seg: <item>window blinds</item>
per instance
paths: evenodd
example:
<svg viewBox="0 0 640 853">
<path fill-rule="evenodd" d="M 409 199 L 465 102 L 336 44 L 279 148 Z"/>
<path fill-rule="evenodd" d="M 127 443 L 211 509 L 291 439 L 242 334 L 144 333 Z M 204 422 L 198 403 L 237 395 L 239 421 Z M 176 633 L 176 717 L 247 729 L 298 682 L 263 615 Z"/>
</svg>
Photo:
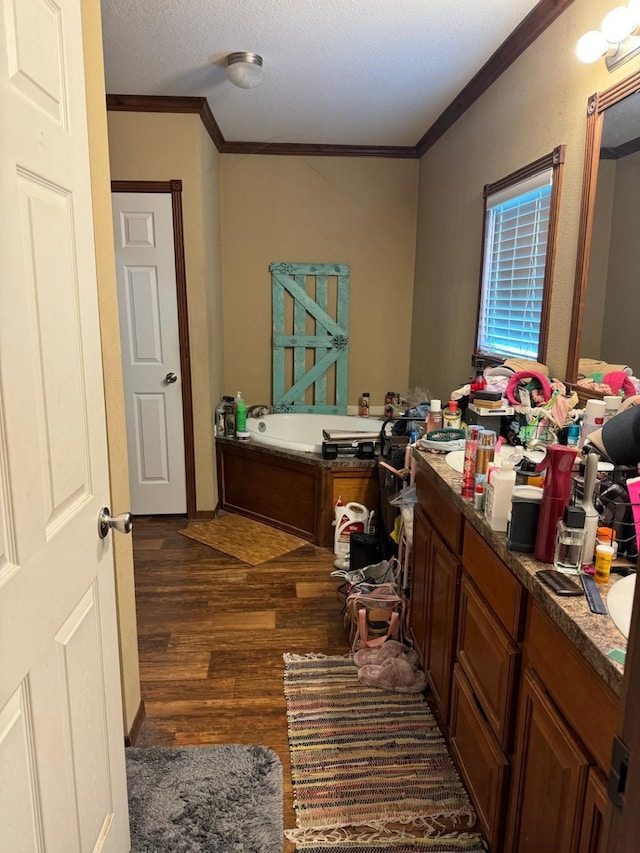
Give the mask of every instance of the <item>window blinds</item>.
<svg viewBox="0 0 640 853">
<path fill-rule="evenodd" d="M 550 209 L 552 170 L 546 171 L 487 198 L 486 215 L 486 238 L 478 339 L 478 349 L 482 352 L 510 356 L 521 356 L 537 360 L 544 285 Z"/>
</svg>

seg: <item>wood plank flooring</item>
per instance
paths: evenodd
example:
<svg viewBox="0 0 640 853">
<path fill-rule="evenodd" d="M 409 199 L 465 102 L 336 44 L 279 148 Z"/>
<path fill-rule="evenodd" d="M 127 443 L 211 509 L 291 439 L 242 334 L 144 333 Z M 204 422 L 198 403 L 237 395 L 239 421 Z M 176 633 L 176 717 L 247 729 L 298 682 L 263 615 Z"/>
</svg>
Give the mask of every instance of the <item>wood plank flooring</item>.
<svg viewBox="0 0 640 853">
<path fill-rule="evenodd" d="M 329 577 L 333 566 L 333 551 L 308 544 L 279 558 L 254 567 L 179 534 L 186 525 L 185 518 L 136 518 L 133 533 L 141 685 L 146 717 L 135 745 L 140 746 L 178 746 L 224 743 L 260 744 L 272 748 L 280 757 L 284 771 L 284 818 L 287 829 L 295 826 L 292 797 L 283 678 L 283 652 L 341 654 L 350 651 L 341 611 L 343 600 L 336 591 L 339 582 Z M 286 844 L 285 852 L 295 848 Z"/>
</svg>

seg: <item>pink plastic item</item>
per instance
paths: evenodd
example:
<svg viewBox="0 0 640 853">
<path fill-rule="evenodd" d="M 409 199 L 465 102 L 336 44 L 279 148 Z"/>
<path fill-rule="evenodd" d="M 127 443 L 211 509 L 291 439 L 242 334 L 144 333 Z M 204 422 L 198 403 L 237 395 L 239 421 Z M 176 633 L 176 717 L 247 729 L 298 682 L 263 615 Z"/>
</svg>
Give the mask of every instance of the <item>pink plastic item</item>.
<svg viewBox="0 0 640 853">
<path fill-rule="evenodd" d="M 625 399 L 636 394 L 636 388 L 624 371 L 613 371 L 603 376 L 603 383 L 607 385 L 611 388 L 612 394 L 617 395 L 622 388 Z"/>
<path fill-rule="evenodd" d="M 545 402 L 549 401 L 552 395 L 550 384 L 546 376 L 536 371 L 522 371 L 514 373 L 509 381 L 506 390 L 506 396 L 510 403 L 514 405 L 520 405 L 521 401 L 515 396 L 515 391 L 520 381 L 526 378 L 536 379 L 540 383 Z"/>
</svg>

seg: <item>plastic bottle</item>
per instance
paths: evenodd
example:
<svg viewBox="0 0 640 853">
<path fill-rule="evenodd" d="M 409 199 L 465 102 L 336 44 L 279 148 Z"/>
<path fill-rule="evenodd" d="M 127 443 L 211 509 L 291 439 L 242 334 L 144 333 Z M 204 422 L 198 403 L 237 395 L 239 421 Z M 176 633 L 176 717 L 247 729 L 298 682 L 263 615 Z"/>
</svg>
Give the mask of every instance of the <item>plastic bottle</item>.
<svg viewBox="0 0 640 853">
<path fill-rule="evenodd" d="M 596 548 L 595 571 L 594 575 L 596 582 L 602 584 L 607 583 L 609 579 L 614 550 L 612 546 L 600 543 Z"/>
<path fill-rule="evenodd" d="M 370 394 L 367 392 L 363 392 L 360 403 L 360 416 L 364 417 L 368 417 L 370 413 Z"/>
<path fill-rule="evenodd" d="M 505 460 L 500 468 L 494 471 L 488 484 L 485 505 L 485 515 L 492 530 L 500 532 L 506 532 L 508 515 L 511 507 L 511 497 L 515 483 L 516 475 L 513 462 L 509 460 Z"/>
<path fill-rule="evenodd" d="M 223 397 L 217 407 L 215 413 L 215 432 L 216 436 L 225 436 L 225 425 L 226 403 L 225 397 Z"/>
<path fill-rule="evenodd" d="M 441 400 L 437 399 L 431 399 L 429 410 L 427 417 L 427 433 L 442 429 L 443 423 L 443 415 L 441 407 Z"/>
<path fill-rule="evenodd" d="M 474 494 L 475 486 L 476 459 L 479 433 L 481 432 L 481 428 L 477 425 L 471 425 L 468 430 L 464 448 L 463 479 L 461 493 L 462 497 L 469 498 L 473 498 Z"/>
<path fill-rule="evenodd" d="M 614 549 L 613 558 L 615 561 L 618 551 L 617 534 L 615 530 L 610 527 L 603 526 L 598 528 L 597 533 L 597 539 L 596 548 L 598 544 L 604 544 L 609 545 Z"/>
<path fill-rule="evenodd" d="M 240 391 L 236 394 L 235 407 L 235 418 L 236 436 L 239 432 L 246 433 L 246 404 Z"/>
<path fill-rule="evenodd" d="M 593 399 L 589 399 L 585 408 L 578 446 L 582 447 L 589 434 L 603 426 L 606 406 L 604 400 Z"/>
<path fill-rule="evenodd" d="M 334 554 L 336 558 L 343 559 L 349 554 L 349 535 L 344 524 L 349 520 L 341 496 L 339 496 L 334 506 L 334 518 L 333 525 L 335 526 L 334 537 Z"/>
<path fill-rule="evenodd" d="M 234 437 L 236 428 L 235 413 L 235 399 L 231 397 L 226 398 L 225 411 L 225 437 Z"/>
<path fill-rule="evenodd" d="M 446 429 L 459 429 L 461 424 L 461 413 L 458 408 L 458 402 L 450 399 L 448 407 L 445 408 L 443 412 L 443 427 Z"/>
<path fill-rule="evenodd" d="M 478 362 L 476 368 L 476 372 L 470 383 L 470 400 L 473 401 L 476 392 L 486 389 L 487 383 L 481 362 Z"/>
<path fill-rule="evenodd" d="M 606 395 L 602 398 L 605 404 L 604 419 L 604 424 L 619 412 L 618 411 L 622 402 L 622 397 L 615 395 Z"/>
<path fill-rule="evenodd" d="M 580 434 L 580 425 L 576 422 L 572 422 L 567 428 L 567 446 L 573 447 L 577 447 L 579 442 Z"/>
</svg>

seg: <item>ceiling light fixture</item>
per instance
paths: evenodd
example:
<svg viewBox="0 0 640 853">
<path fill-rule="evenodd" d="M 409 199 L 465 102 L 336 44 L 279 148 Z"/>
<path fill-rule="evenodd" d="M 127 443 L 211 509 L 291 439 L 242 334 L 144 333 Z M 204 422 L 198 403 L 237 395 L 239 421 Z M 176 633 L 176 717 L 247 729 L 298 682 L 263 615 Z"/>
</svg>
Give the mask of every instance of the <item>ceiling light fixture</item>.
<svg viewBox="0 0 640 853">
<path fill-rule="evenodd" d="M 227 55 L 227 77 L 233 84 L 241 88 L 248 89 L 257 87 L 264 80 L 263 61 L 261 56 L 257 54 L 249 52 L 235 52 Z"/>
<path fill-rule="evenodd" d="M 613 9 L 603 19 L 600 30 L 592 30 L 581 37 L 576 46 L 576 53 L 579 60 L 585 63 L 593 63 L 603 56 L 608 70 L 612 71 L 628 60 L 640 53 L 640 0 L 630 0 L 627 6 L 620 6 Z"/>
</svg>

